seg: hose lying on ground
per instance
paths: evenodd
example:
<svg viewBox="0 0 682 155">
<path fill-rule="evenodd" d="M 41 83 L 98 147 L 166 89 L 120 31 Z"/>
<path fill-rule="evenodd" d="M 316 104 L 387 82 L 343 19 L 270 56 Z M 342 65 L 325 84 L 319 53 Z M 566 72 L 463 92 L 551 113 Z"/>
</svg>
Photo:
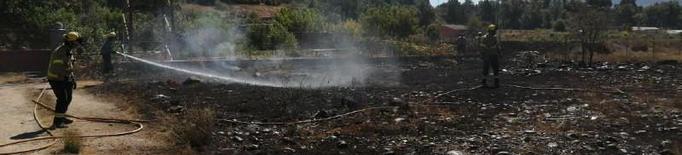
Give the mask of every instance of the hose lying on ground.
<svg viewBox="0 0 682 155">
<path fill-rule="evenodd" d="M 57 139 L 65 138 L 62 136 L 56 136 L 49 130 L 47 126 L 42 123 L 37 115 L 37 111 L 38 107 L 42 107 L 51 111 L 54 111 L 54 109 L 40 102 L 40 100 L 48 87 L 44 87 L 38 97 L 32 102 L 35 103 L 33 114 L 35 120 L 41 129 L 47 132 L 49 136 L 27 139 L 8 143 L 4 144 L 0 144 L 0 147 L 4 147 L 33 141 L 48 140 L 54 140 L 49 143 L 43 146 L 25 150 L 10 152 L 0 152 L 0 155 L 13 154 L 23 153 L 41 150 L 49 147 L 57 143 Z M 133 124 L 139 127 L 135 129 L 128 131 L 118 133 L 108 134 L 100 134 L 90 135 L 76 136 L 73 138 L 107 137 L 120 136 L 132 134 L 141 131 L 144 127 L 143 122 L 148 122 L 150 121 L 140 120 L 121 119 L 109 118 L 85 117 L 79 117 L 67 114 L 66 117 L 68 117 L 87 121 L 96 122 L 112 123 L 129 124 Z"/>
</svg>

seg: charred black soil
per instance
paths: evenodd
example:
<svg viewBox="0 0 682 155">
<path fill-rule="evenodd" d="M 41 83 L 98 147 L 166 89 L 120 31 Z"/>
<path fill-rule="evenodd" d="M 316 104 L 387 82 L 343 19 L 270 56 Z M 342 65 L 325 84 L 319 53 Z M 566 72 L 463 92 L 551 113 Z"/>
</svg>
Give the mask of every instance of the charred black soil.
<svg viewBox="0 0 682 155">
<path fill-rule="evenodd" d="M 637 64 L 603 64 L 590 68 L 579 68 L 572 65 L 544 64 L 537 68 L 521 68 L 508 63 L 501 77 L 503 86 L 497 89 L 483 88 L 445 93 L 451 90 L 471 88 L 480 85 L 479 61 L 468 61 L 458 64 L 446 58 L 415 58 L 373 64 L 379 66 L 391 66 L 373 74 L 363 85 L 348 87 L 306 88 L 278 88 L 236 84 L 223 84 L 207 79 L 183 84 L 183 79 L 191 76 L 158 71 L 141 74 L 118 73 L 130 79 L 140 76 L 145 78 L 108 83 L 88 89 L 94 93 L 122 95 L 134 98 L 144 110 L 157 110 L 182 118 L 182 112 L 190 108 L 210 107 L 215 110 L 217 119 L 213 143 L 205 149 L 205 153 L 228 154 L 443 154 L 447 153 L 509 154 L 680 154 L 682 146 L 682 111 L 682 78 L 682 65 L 645 63 Z M 327 117 L 365 108 L 383 106 L 394 107 L 364 111 L 340 118 L 313 123 L 290 125 L 262 125 L 234 123 L 234 121 L 255 122 L 287 122 Z M 521 88 L 513 85 L 537 88 L 575 88 L 570 90 Z M 173 75 L 168 77 L 149 76 L 149 73 L 156 75 Z M 399 75 L 395 78 L 386 78 L 390 75 Z"/>
</svg>

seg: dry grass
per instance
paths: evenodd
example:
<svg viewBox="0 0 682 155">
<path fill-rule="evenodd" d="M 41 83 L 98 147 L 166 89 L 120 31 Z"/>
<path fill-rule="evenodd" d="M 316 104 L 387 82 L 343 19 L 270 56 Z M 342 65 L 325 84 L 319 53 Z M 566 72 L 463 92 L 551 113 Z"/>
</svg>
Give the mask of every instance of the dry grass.
<svg viewBox="0 0 682 155">
<path fill-rule="evenodd" d="M 213 136 L 212 134 L 215 128 L 216 121 L 215 117 L 215 113 L 212 109 L 206 108 L 200 109 L 191 109 L 187 110 L 184 114 L 184 118 L 180 119 L 171 119 L 167 120 L 165 124 L 169 126 L 174 138 L 173 140 L 178 144 L 189 144 L 193 148 L 199 149 L 202 147 L 210 144 L 212 140 Z"/>
<path fill-rule="evenodd" d="M 68 153 L 73 153 L 75 154 L 80 152 L 82 144 L 82 139 L 78 136 L 80 136 L 80 133 L 76 130 L 66 130 L 63 134 L 64 137 L 63 140 L 64 143 L 63 152 Z"/>
<path fill-rule="evenodd" d="M 675 60 L 682 63 L 682 53 L 678 51 L 667 50 L 665 51 L 661 51 L 656 53 L 648 52 L 627 52 L 621 51 L 608 54 L 599 54 L 594 56 L 596 61 L 619 62 L 643 62 L 641 61 L 649 62 L 653 62 L 665 60 Z"/>
<path fill-rule="evenodd" d="M 19 73 L 0 73 L 0 84 L 8 83 L 12 83 L 22 81 L 26 79 L 26 77 Z"/>
<path fill-rule="evenodd" d="M 628 62 L 656 62 L 666 60 L 675 60 L 682 63 L 682 50 L 671 48 L 658 48 L 655 53 L 649 51 L 645 52 L 621 51 L 617 51 L 606 54 L 599 53 L 595 53 L 593 61 L 598 62 L 625 63 Z M 579 51 L 574 51 L 567 54 L 564 52 L 550 52 L 546 53 L 547 57 L 554 60 L 571 60 L 579 61 L 581 56 Z"/>
</svg>

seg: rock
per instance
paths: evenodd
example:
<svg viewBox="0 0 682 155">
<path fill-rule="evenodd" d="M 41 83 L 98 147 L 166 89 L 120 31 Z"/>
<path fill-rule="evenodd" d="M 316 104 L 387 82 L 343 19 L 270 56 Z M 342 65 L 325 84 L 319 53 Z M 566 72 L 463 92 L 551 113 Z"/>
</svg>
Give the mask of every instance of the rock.
<svg viewBox="0 0 682 155">
<path fill-rule="evenodd" d="M 559 146 L 558 145 L 556 142 L 551 142 L 546 145 L 551 148 L 555 148 Z"/>
<path fill-rule="evenodd" d="M 327 137 L 328 140 L 332 140 L 333 141 L 338 139 L 337 136 L 332 135 L 332 136 Z"/>
<path fill-rule="evenodd" d="M 294 153 L 297 151 L 295 149 L 288 147 L 284 147 L 283 150 L 284 153 Z"/>
<path fill-rule="evenodd" d="M 338 140 L 337 147 L 340 148 L 348 148 L 349 144 L 345 141 L 344 140 L 340 140 L 339 142 Z"/>
<path fill-rule="evenodd" d="M 396 97 L 394 97 L 389 104 L 391 106 L 403 106 L 407 104 L 407 102 L 400 98 Z"/>
<path fill-rule="evenodd" d="M 180 86 L 180 85 L 177 81 L 171 80 L 167 80 L 166 83 L 167 86 L 172 88 L 176 88 Z"/>
<path fill-rule="evenodd" d="M 260 146 L 255 144 L 251 144 L 246 146 L 246 150 L 251 150 L 249 151 L 258 150 Z"/>
<path fill-rule="evenodd" d="M 192 85 L 201 83 L 201 81 L 197 79 L 192 77 L 188 77 L 182 84 L 186 86 L 188 85 Z"/>
<path fill-rule="evenodd" d="M 447 150 L 446 155 L 463 155 L 465 154 L 461 151 L 457 150 L 450 150 L 452 151 L 448 151 Z"/>
<path fill-rule="evenodd" d="M 662 155 L 675 155 L 675 154 L 672 150 L 668 149 L 664 149 L 660 151 L 659 154 Z"/>
<path fill-rule="evenodd" d="M 591 146 L 587 145 L 583 145 L 582 148 L 589 151 L 595 151 L 595 148 Z"/>
<path fill-rule="evenodd" d="M 313 117 L 317 119 L 330 117 L 330 115 L 327 111 L 323 110 L 319 110 L 321 111 L 316 112 Z"/>
<path fill-rule="evenodd" d="M 511 153 L 507 151 L 500 151 L 495 154 L 497 155 L 511 155 Z"/>
<path fill-rule="evenodd" d="M 673 143 L 669 140 L 665 140 L 663 141 L 662 141 L 660 145 L 662 146 L 660 147 L 667 147 L 671 145 Z"/>
<path fill-rule="evenodd" d="M 393 120 L 397 123 L 401 122 L 405 120 L 405 118 L 399 117 L 400 118 L 396 118 Z"/>
<path fill-rule="evenodd" d="M 396 153 L 392 150 L 388 150 L 384 152 L 383 155 L 396 155 Z"/>
<path fill-rule="evenodd" d="M 238 136 L 234 136 L 233 138 L 232 136 L 232 140 L 234 140 L 238 142 L 242 142 L 244 139 Z"/>
<path fill-rule="evenodd" d="M 174 113 L 179 113 L 184 111 L 184 106 L 179 105 L 177 106 L 173 106 L 168 109 L 169 112 Z"/>
</svg>

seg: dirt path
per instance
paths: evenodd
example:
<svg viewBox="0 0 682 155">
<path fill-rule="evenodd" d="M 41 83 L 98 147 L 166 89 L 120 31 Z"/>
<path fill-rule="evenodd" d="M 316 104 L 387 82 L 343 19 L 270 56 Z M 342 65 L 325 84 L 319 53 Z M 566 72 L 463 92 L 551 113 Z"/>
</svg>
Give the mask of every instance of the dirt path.
<svg viewBox="0 0 682 155">
<path fill-rule="evenodd" d="M 34 137 L 47 136 L 47 133 L 41 132 L 39 127 L 33 118 L 32 111 L 35 105 L 30 101 L 40 92 L 40 88 L 44 87 L 48 84 L 42 83 L 24 83 L 13 85 L 1 85 L 7 82 L 0 82 L 0 102 L 3 108 L 0 108 L 0 122 L 4 123 L 0 127 L 0 144 L 6 143 L 27 138 Z M 82 154 L 159 154 L 168 153 L 172 151 L 169 143 L 165 140 L 163 131 L 156 126 L 153 124 L 145 124 L 145 128 L 140 132 L 130 135 L 116 137 L 90 138 L 84 139 L 81 151 Z M 68 114 L 84 117 L 93 117 L 114 118 L 133 119 L 138 118 L 123 104 L 118 104 L 107 102 L 102 99 L 97 98 L 78 88 L 74 93 L 74 97 L 69 109 Z M 99 123 L 76 120 L 69 128 L 63 129 L 52 130 L 57 136 L 68 130 L 74 130 L 83 135 L 87 135 L 113 133 L 117 133 L 132 130 L 137 127 L 133 125 L 104 123 Z M 48 143 L 50 141 L 41 141 L 0 148 L 0 153 L 22 150 L 40 146 Z M 63 147 L 63 143 L 59 142 L 48 149 L 29 153 L 30 154 L 51 154 L 60 153 Z M 52 117 L 52 113 L 44 109 L 39 109 L 38 114 L 44 124 L 51 124 Z M 45 96 L 41 101 L 54 106 L 54 99 L 52 91 L 46 90 Z M 79 82 L 80 87 L 100 84 L 97 82 Z"/>
</svg>

